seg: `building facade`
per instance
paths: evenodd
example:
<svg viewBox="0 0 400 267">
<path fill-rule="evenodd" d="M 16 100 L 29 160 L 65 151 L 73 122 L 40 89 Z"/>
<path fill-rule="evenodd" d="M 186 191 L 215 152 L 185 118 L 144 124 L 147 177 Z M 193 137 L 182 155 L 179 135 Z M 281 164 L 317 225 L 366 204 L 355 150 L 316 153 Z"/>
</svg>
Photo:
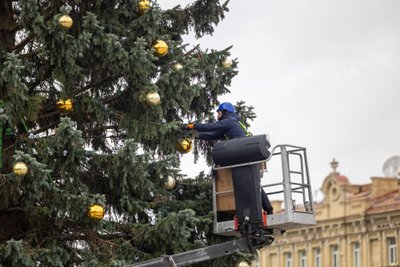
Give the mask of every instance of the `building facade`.
<svg viewBox="0 0 400 267">
<path fill-rule="evenodd" d="M 334 170 L 324 179 L 321 190 L 325 199 L 319 203 L 315 203 L 315 211 L 317 222 L 316 226 L 302 228 L 291 230 L 276 238 L 272 246 L 259 250 L 258 259 L 252 266 L 259 267 L 376 267 L 399 266 L 400 210 L 400 187 L 398 178 L 378 177 L 371 177 L 371 183 L 360 185 L 351 184 L 347 178 L 336 171 L 337 164 L 334 160 L 331 164 Z M 281 203 L 275 202 L 274 212 L 279 208 Z"/>
</svg>

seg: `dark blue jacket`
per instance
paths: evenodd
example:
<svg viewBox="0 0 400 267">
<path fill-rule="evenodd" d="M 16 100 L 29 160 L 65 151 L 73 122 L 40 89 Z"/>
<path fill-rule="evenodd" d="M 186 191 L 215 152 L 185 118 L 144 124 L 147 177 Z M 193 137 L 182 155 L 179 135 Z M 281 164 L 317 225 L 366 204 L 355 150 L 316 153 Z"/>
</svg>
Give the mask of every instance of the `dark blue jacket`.
<svg viewBox="0 0 400 267">
<path fill-rule="evenodd" d="M 195 124 L 194 129 L 199 132 L 198 139 L 205 140 L 210 140 L 229 139 L 246 136 L 246 131 L 242 127 L 239 122 L 240 120 L 240 116 L 234 113 L 230 112 L 226 112 L 219 121 L 203 124 Z"/>
</svg>

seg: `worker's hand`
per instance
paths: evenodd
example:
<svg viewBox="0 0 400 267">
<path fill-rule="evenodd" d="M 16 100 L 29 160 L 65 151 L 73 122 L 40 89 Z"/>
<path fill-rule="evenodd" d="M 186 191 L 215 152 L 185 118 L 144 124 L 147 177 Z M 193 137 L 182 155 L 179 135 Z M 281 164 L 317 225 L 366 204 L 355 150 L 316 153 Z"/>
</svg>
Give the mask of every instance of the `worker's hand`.
<svg viewBox="0 0 400 267">
<path fill-rule="evenodd" d="M 182 129 L 183 128 L 185 130 L 190 130 L 194 129 L 195 124 L 194 123 L 191 123 L 183 125 Z"/>
</svg>

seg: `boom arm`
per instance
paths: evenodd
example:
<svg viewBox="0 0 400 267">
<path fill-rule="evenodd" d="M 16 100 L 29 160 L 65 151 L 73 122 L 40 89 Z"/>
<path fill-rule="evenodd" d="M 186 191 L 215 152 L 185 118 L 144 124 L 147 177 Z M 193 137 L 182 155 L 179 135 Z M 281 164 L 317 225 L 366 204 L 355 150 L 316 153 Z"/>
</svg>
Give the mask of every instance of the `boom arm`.
<svg viewBox="0 0 400 267">
<path fill-rule="evenodd" d="M 176 254 L 172 255 L 168 255 L 161 257 L 138 263 L 124 266 L 127 267 L 172 267 L 185 266 L 189 264 L 192 264 L 232 254 L 236 252 L 243 252 L 247 253 L 251 252 L 254 248 L 249 241 L 249 238 L 243 237 L 242 238 L 210 246 Z M 269 240 L 262 244 L 264 245 L 268 245 L 272 243 L 273 239 L 272 236 Z"/>
</svg>

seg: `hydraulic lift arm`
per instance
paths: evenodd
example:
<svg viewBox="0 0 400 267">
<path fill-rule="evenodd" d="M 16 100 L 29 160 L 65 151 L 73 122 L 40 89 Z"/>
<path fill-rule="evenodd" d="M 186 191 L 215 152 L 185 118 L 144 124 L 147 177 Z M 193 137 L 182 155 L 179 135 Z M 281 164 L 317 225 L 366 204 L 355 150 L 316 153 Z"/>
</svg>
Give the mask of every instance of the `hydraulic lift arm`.
<svg viewBox="0 0 400 267">
<path fill-rule="evenodd" d="M 236 252 L 243 252 L 248 253 L 252 251 L 255 247 L 251 246 L 251 243 L 249 243 L 249 238 L 243 237 L 242 238 L 198 249 L 180 253 L 179 254 L 169 255 L 130 265 L 126 265 L 125 267 L 172 267 L 185 266 L 191 264 L 197 263 L 232 254 Z M 267 242 L 263 242 L 264 246 L 271 244 L 273 240 L 272 236 Z"/>
</svg>

